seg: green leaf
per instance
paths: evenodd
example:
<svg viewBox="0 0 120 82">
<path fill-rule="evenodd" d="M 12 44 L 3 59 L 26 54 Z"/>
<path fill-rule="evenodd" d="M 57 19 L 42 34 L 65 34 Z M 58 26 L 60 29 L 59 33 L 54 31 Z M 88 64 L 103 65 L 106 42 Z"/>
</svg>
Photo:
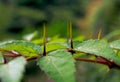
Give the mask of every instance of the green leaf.
<svg viewBox="0 0 120 82">
<path fill-rule="evenodd" d="M 115 40 L 117 41 L 114 41 L 110 43 L 110 47 L 116 49 L 120 50 L 120 40 Z"/>
<path fill-rule="evenodd" d="M 74 59 L 75 58 L 77 58 L 87 55 L 85 53 L 77 53 L 73 54 Z"/>
<path fill-rule="evenodd" d="M 63 50 L 55 50 L 57 51 L 50 52 L 47 56 L 39 58 L 38 60 L 38 64 L 42 70 L 43 70 L 53 79 L 54 79 L 55 82 L 75 82 L 74 74 L 75 70 L 75 67 L 74 62 L 75 62 L 71 54 L 70 53 Z"/>
<path fill-rule="evenodd" d="M 17 40 L 13 40 L 15 41 L 11 41 L 5 42 L 0 44 L 0 49 L 3 50 L 13 50 L 24 56 L 29 57 L 33 57 L 39 55 L 42 51 L 40 47 L 41 46 L 36 45 L 36 44 L 25 41 Z"/>
<path fill-rule="evenodd" d="M 85 40 L 85 36 L 83 35 L 81 35 L 73 39 L 75 41 L 81 41 Z"/>
<path fill-rule="evenodd" d="M 67 44 L 61 42 L 51 42 L 46 44 L 46 52 L 53 51 L 53 50 L 57 50 L 57 49 L 66 49 L 68 47 Z M 42 50 L 42 51 L 44 51 Z M 42 46 L 43 47 L 43 46 Z M 43 48 L 42 48 L 43 49 Z"/>
<path fill-rule="evenodd" d="M 51 42 L 66 42 L 66 39 L 62 38 L 57 38 L 59 39 L 53 39 L 49 41 Z"/>
<path fill-rule="evenodd" d="M 43 42 L 43 38 L 38 39 L 32 40 L 33 43 L 38 44 L 42 44 Z"/>
<path fill-rule="evenodd" d="M 0 64 L 4 63 L 4 59 L 1 52 L 0 53 Z"/>
<path fill-rule="evenodd" d="M 0 77 L 2 81 L 3 82 L 22 82 L 20 81 L 23 75 L 24 70 L 25 68 L 26 62 L 25 58 L 21 57 L 20 57 L 18 58 L 17 58 L 11 61 L 7 64 L 3 65 L 0 65 Z"/>
<path fill-rule="evenodd" d="M 100 40 L 87 40 L 89 41 L 84 41 L 78 45 L 75 49 L 76 50 L 82 52 L 89 53 L 94 55 L 101 56 L 109 60 L 112 60 L 118 64 L 120 64 L 120 59 L 119 58 L 115 53 L 110 47 L 108 43 L 106 41 Z"/>
<path fill-rule="evenodd" d="M 57 35 L 53 36 L 51 39 L 50 37 L 50 42 L 66 42 L 66 39 L 64 38 L 60 38 L 59 35 Z"/>
<path fill-rule="evenodd" d="M 73 46 L 74 48 L 78 46 L 81 42 L 82 41 L 73 41 Z"/>
</svg>

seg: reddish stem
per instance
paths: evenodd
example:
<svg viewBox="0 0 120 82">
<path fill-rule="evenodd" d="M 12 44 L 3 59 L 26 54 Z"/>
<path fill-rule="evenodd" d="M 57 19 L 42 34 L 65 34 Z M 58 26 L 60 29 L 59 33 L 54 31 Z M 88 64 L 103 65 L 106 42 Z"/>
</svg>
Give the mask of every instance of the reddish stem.
<svg viewBox="0 0 120 82">
<path fill-rule="evenodd" d="M 92 60 L 84 58 L 75 58 L 75 60 L 79 61 L 90 62 L 102 64 L 106 65 L 110 68 L 116 68 L 120 69 L 120 65 L 115 64 L 115 63 L 108 60 L 104 58 L 103 60 Z M 104 61 L 104 59 L 105 59 L 105 60 Z"/>
<path fill-rule="evenodd" d="M 79 61 L 83 61 L 88 62 L 97 63 L 106 65 L 110 68 L 116 68 L 120 69 L 120 65 L 118 65 L 113 61 L 111 61 L 105 58 L 98 56 L 96 56 L 97 60 L 92 60 L 85 58 L 75 58 L 75 60 Z M 5 52 L 9 52 L 11 54 L 3 54 L 4 58 L 7 57 L 13 57 L 13 58 L 21 56 L 21 54 L 17 54 L 12 52 L 13 51 L 3 51 Z M 35 56 L 37 57 L 27 58 L 26 59 L 27 61 L 34 60 L 38 58 L 40 56 Z M 67 49 L 68 52 L 75 53 L 75 51 L 70 49 Z M 41 54 L 41 56 L 42 56 L 42 55 Z"/>
<path fill-rule="evenodd" d="M 3 54 L 4 57 L 18 57 L 22 55 L 10 54 Z"/>
<path fill-rule="evenodd" d="M 75 58 L 75 60 L 80 61 L 90 62 L 103 64 L 107 65 L 105 62 L 97 60 L 92 60 L 84 58 Z"/>
<path fill-rule="evenodd" d="M 37 57 L 27 58 L 25 59 L 28 61 L 29 61 L 37 59 L 39 56 L 35 56 Z"/>
</svg>

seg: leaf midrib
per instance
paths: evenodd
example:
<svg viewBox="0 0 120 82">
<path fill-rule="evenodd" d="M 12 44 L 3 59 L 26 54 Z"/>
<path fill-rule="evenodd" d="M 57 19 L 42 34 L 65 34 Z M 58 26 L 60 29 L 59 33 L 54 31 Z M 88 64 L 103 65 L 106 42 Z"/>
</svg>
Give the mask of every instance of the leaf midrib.
<svg viewBox="0 0 120 82">
<path fill-rule="evenodd" d="M 65 81 L 64 78 L 63 74 L 58 70 L 56 65 L 54 63 L 50 57 L 49 55 L 48 57 L 46 57 L 48 61 L 52 61 L 51 62 L 60 75 L 62 77 L 63 81 Z M 52 57 L 52 56 L 51 55 L 51 57 Z"/>
</svg>

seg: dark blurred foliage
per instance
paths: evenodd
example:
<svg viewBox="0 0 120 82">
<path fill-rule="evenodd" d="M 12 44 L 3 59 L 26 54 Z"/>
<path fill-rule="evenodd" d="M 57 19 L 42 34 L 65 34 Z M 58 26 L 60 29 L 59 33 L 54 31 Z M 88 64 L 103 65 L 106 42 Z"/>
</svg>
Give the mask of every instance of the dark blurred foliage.
<svg viewBox="0 0 120 82">
<path fill-rule="evenodd" d="M 57 33 L 64 37 L 65 37 L 66 29 L 66 28 L 68 25 L 68 21 L 70 21 L 70 19 L 73 23 L 74 31 L 73 30 L 75 36 L 80 34 L 84 34 L 85 35 L 89 38 L 88 34 L 89 35 L 92 32 L 94 36 L 95 39 L 97 34 L 100 28 L 102 28 L 103 32 L 103 36 L 117 29 L 119 29 L 120 19 L 120 9 L 119 11 L 120 1 L 118 0 L 110 0 L 112 1 L 106 0 L 56 0 L 28 0 L 0 0 L 0 26 L 1 34 L 5 33 L 4 34 L 4 36 L 0 36 L 2 38 L 6 37 L 8 36 L 7 34 L 9 33 L 9 38 L 16 37 L 20 38 L 19 36 L 23 34 L 31 32 L 39 29 L 41 33 L 43 22 L 44 23 L 46 23 L 49 31 L 49 35 L 52 36 Z M 54 29 L 54 33 L 53 33 L 51 29 Z M 18 36 L 16 34 L 17 32 Z"/>
<path fill-rule="evenodd" d="M 22 39 L 23 34 L 24 35 L 36 31 L 40 32 L 38 37 L 42 38 L 42 31 L 43 23 L 46 23 L 47 29 L 47 33 L 48 37 L 54 36 L 55 35 L 59 35 L 62 37 L 68 37 L 67 33 L 67 29 L 69 26 L 69 21 L 71 20 L 73 24 L 73 37 L 78 36 L 82 34 L 83 35 L 88 39 L 91 37 L 91 33 L 93 33 L 92 37 L 95 38 L 97 37 L 97 34 L 100 29 L 102 29 L 102 37 L 106 37 L 109 40 L 119 39 L 120 33 L 120 0 L 0 0 L 0 35 L 1 41 L 13 39 Z M 88 63 L 83 63 L 77 62 L 77 66 L 76 64 L 77 69 L 76 76 L 77 82 L 119 82 L 120 80 L 119 75 L 120 77 L 120 71 L 118 70 L 112 70 L 109 72 L 106 71 L 108 67 L 106 67 L 99 65 Z M 35 63 L 35 61 L 33 61 L 28 64 L 23 81 L 24 82 L 52 82 L 52 80 L 40 70 L 39 69 Z"/>
</svg>

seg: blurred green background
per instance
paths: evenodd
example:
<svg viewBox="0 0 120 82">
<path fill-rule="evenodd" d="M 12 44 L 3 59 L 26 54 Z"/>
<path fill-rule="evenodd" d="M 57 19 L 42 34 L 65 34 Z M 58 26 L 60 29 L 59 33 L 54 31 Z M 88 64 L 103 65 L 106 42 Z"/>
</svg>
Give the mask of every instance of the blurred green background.
<svg viewBox="0 0 120 82">
<path fill-rule="evenodd" d="M 60 37 L 64 37 L 68 38 L 68 32 L 69 22 L 71 19 L 73 26 L 73 37 L 76 37 L 81 35 L 85 37 L 85 39 L 90 39 L 92 35 L 92 38 L 97 38 L 97 34 L 100 29 L 102 29 L 102 37 L 107 39 L 109 41 L 115 40 L 120 38 L 120 0 L 0 0 L 0 41 L 2 41 L 14 39 L 23 39 L 24 35 L 38 31 L 39 35 L 40 36 L 37 37 L 42 38 L 42 31 L 43 23 L 46 23 L 47 31 L 47 37 L 52 37 L 56 35 L 60 35 Z M 109 71 L 107 67 L 106 66 L 89 63 L 80 62 L 76 62 L 76 66 L 77 72 L 75 73 L 77 82 L 119 82 L 120 80 L 120 70 L 113 69 Z M 39 69 L 35 61 L 32 61 L 27 65 L 25 74 L 22 82 L 53 82 L 45 73 L 40 70 Z"/>
</svg>

